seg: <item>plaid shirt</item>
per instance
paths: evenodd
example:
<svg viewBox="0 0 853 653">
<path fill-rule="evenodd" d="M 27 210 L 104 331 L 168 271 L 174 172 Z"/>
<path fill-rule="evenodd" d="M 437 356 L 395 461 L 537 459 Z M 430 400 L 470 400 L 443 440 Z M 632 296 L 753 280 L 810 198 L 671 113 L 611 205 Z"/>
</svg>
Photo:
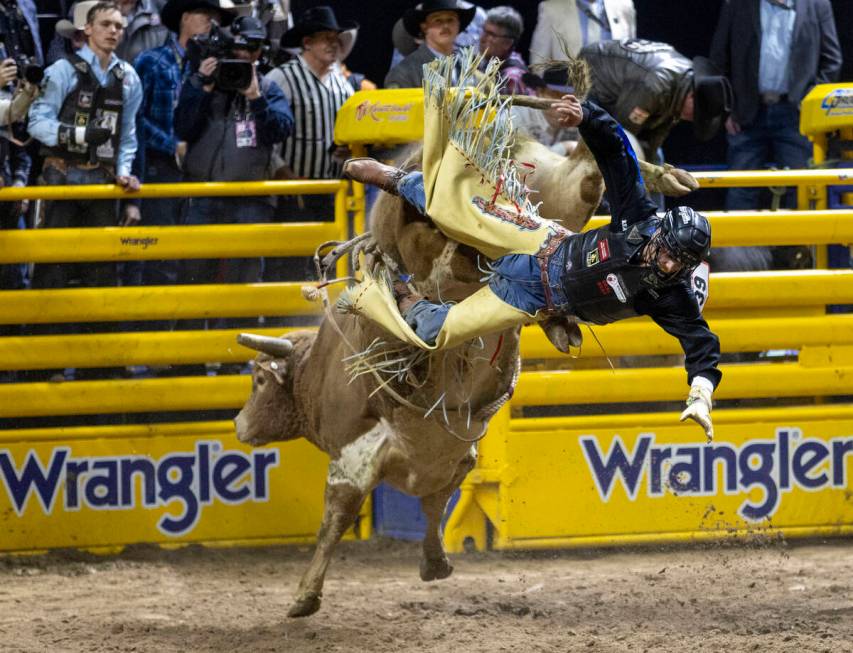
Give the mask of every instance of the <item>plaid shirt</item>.
<svg viewBox="0 0 853 653">
<path fill-rule="evenodd" d="M 144 149 L 156 151 L 170 156 L 174 155 L 178 141 L 174 129 L 174 114 L 180 94 L 183 77 L 184 50 L 172 35 L 165 45 L 145 51 L 136 58 L 134 65 L 142 82 L 143 92 L 143 99 L 140 116 L 142 126 L 140 150 Z"/>
</svg>

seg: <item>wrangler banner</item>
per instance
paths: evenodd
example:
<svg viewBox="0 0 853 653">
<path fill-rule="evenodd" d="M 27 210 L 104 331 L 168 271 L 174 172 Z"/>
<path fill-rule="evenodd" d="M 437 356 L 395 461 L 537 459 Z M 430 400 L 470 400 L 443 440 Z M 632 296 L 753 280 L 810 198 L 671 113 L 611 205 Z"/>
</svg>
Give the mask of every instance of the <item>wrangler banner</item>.
<svg viewBox="0 0 853 653">
<path fill-rule="evenodd" d="M 233 434 L 209 436 L 160 436 L 131 439 L 82 439 L 0 444 L 0 551 L 25 551 L 60 547 L 91 548 L 120 546 L 138 542 L 169 543 L 232 541 L 268 541 L 311 542 L 320 523 L 327 457 L 304 440 L 254 449 L 239 444 Z"/>
<path fill-rule="evenodd" d="M 490 517 L 495 527 L 495 548 L 516 548 L 718 538 L 733 534 L 755 533 L 796 535 L 841 534 L 853 531 L 853 427 L 849 420 L 819 420 L 785 424 L 719 424 L 713 444 L 698 440 L 694 429 L 681 426 L 588 430 L 515 430 L 515 421 L 503 444 L 485 441 L 480 465 L 501 469 L 497 502 Z"/>
</svg>

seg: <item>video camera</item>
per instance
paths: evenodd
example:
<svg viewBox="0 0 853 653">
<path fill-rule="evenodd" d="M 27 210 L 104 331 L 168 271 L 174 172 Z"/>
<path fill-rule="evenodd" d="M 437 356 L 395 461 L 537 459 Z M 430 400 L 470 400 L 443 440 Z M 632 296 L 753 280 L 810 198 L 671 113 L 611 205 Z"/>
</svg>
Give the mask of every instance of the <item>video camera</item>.
<svg viewBox="0 0 853 653">
<path fill-rule="evenodd" d="M 18 78 L 38 85 L 44 77 L 44 68 L 39 63 L 35 55 L 34 41 L 29 26 L 17 6 L 13 8 L 7 7 L 4 3 L 0 3 L 0 56 L 0 60 L 11 58 L 15 61 Z"/>
<path fill-rule="evenodd" d="M 198 35 L 189 40 L 187 46 L 187 54 L 192 70 L 197 70 L 201 62 L 206 59 L 212 57 L 218 59 L 218 64 L 212 76 L 212 80 L 218 89 L 225 91 L 239 91 L 248 88 L 252 81 L 253 71 L 253 62 L 233 58 L 233 49 L 244 45 L 235 36 L 223 29 L 214 21 L 209 33 Z"/>
</svg>

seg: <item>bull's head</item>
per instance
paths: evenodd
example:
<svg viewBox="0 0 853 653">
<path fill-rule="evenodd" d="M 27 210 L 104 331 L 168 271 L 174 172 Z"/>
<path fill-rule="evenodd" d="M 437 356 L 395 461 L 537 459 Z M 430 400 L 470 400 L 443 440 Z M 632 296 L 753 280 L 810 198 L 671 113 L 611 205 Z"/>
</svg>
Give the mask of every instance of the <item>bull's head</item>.
<svg viewBox="0 0 853 653">
<path fill-rule="evenodd" d="M 291 340 L 243 333 L 236 338 L 239 344 L 260 352 L 254 362 L 252 378 L 252 393 L 244 406 L 234 420 L 238 441 L 256 446 L 275 440 L 289 440 L 302 436 L 301 427 L 305 422 L 299 418 L 300 412 L 293 393 L 294 362 L 292 354 L 294 346 Z"/>
</svg>

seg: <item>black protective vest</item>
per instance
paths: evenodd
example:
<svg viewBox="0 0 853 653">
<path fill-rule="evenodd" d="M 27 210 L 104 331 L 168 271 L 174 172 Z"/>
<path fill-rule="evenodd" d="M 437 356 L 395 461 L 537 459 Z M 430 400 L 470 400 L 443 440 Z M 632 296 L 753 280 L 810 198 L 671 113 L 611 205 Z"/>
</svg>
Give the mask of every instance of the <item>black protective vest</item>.
<svg viewBox="0 0 853 653">
<path fill-rule="evenodd" d="M 567 240 L 564 249 L 563 273 L 561 284 L 569 303 L 568 312 L 590 323 L 604 324 L 639 315 L 633 305 L 639 292 L 652 290 L 663 284 L 648 266 L 628 263 L 649 239 L 642 234 L 660 219 L 651 218 L 633 225 L 625 232 L 612 233 L 608 226 L 571 236 Z"/>
<path fill-rule="evenodd" d="M 77 84 L 64 100 L 58 118 L 61 123 L 75 127 L 84 127 L 94 121 L 99 125 L 111 128 L 112 134 L 110 139 L 96 148 L 87 145 L 63 144 L 42 148 L 42 155 L 53 156 L 71 161 L 101 162 L 115 166 L 121 133 L 121 120 L 123 109 L 123 85 L 124 71 L 121 64 L 114 66 L 109 74 L 107 86 L 101 86 L 88 63 L 75 53 L 66 58 L 75 69 Z"/>
</svg>

